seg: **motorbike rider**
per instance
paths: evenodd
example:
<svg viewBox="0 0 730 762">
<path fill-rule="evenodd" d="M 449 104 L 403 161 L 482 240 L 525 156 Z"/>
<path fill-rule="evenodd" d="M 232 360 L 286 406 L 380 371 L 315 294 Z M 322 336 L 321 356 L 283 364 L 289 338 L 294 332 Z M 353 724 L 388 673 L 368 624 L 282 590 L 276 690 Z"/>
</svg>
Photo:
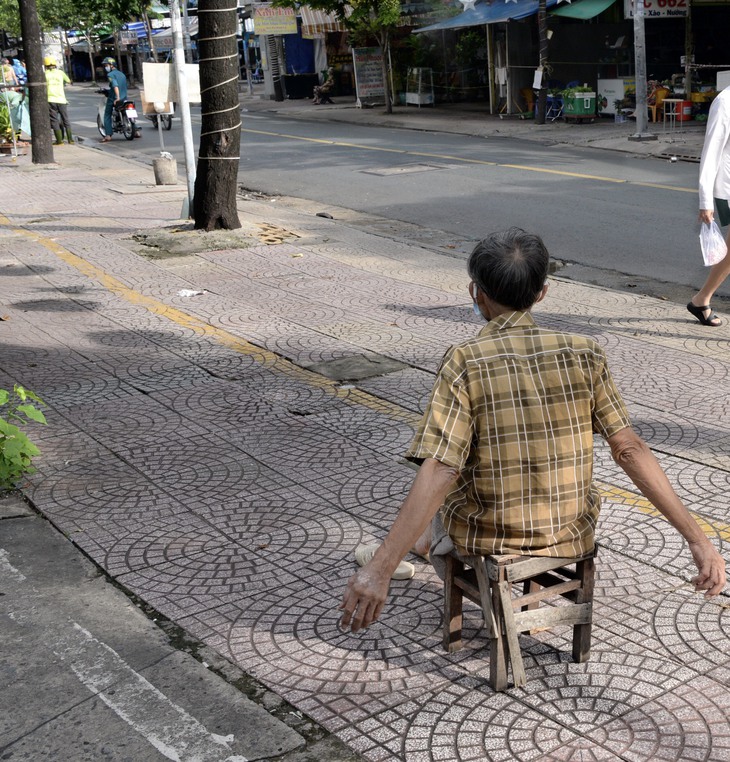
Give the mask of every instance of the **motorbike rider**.
<svg viewBox="0 0 730 762">
<path fill-rule="evenodd" d="M 123 72 L 119 71 L 116 67 L 116 62 L 114 58 L 110 57 L 103 58 L 102 64 L 108 77 L 109 88 L 104 116 L 104 127 L 105 135 L 100 142 L 104 143 L 112 140 L 113 131 L 112 122 L 112 112 L 115 107 L 122 104 L 127 98 L 127 79 Z"/>
</svg>

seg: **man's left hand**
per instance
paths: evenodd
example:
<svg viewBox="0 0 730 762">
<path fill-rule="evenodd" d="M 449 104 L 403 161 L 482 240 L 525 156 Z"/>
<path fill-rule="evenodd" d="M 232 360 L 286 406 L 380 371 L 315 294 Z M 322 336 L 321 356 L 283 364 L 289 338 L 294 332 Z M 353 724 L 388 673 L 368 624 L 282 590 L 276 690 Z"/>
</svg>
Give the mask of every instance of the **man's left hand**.
<svg viewBox="0 0 730 762">
<path fill-rule="evenodd" d="M 366 628 L 380 617 L 388 594 L 390 583 L 390 575 L 385 572 L 381 572 L 374 570 L 372 561 L 356 573 L 349 580 L 339 609 L 344 611 L 339 626 L 344 630 L 351 629 L 353 633 Z"/>
</svg>

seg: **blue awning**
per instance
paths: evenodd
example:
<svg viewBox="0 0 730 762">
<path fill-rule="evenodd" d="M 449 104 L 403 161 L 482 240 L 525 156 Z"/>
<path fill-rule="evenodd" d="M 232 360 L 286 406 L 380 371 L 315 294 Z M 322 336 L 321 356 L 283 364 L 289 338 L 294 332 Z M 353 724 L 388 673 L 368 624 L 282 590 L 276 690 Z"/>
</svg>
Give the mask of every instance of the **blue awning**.
<svg viewBox="0 0 730 762">
<path fill-rule="evenodd" d="M 537 13 L 540 0 L 492 0 L 492 2 L 483 2 L 468 9 L 458 15 L 428 26 L 413 30 L 416 33 L 454 29 L 496 23 L 505 22 L 511 19 L 522 19 Z M 547 0 L 546 4 L 548 8 L 555 6 L 559 0 Z"/>
</svg>

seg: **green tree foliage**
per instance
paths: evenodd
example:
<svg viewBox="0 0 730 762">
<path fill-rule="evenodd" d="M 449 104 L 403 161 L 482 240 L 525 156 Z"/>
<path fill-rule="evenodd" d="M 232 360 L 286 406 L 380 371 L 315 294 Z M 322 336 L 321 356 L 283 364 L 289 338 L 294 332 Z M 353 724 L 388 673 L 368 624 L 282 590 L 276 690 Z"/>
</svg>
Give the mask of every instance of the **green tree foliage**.
<svg viewBox="0 0 730 762">
<path fill-rule="evenodd" d="M 120 25 L 141 16 L 150 4 L 144 0 L 37 0 L 37 9 L 39 22 L 43 31 L 60 28 L 68 30 L 74 29 L 85 33 L 100 25 Z M 14 36 L 20 36 L 20 26 L 19 5 L 24 0 L 0 0 L 0 28 Z"/>
</svg>

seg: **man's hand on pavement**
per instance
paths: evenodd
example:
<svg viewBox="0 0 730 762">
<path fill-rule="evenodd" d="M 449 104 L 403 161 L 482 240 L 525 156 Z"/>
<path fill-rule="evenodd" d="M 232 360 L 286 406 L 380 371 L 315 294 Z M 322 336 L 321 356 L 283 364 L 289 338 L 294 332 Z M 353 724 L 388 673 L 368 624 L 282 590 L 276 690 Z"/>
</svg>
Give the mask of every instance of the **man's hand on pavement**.
<svg viewBox="0 0 730 762">
<path fill-rule="evenodd" d="M 690 542 L 689 547 L 694 561 L 700 573 L 692 579 L 696 591 L 705 591 L 705 597 L 708 598 L 717 595 L 722 591 L 726 584 L 725 561 L 709 540 L 702 542 Z"/>
<path fill-rule="evenodd" d="M 350 629 L 355 632 L 368 627 L 379 618 L 384 606 L 388 594 L 390 583 L 390 576 L 387 572 L 377 571 L 372 561 L 350 578 L 346 587 L 342 602 L 339 609 L 344 611 L 340 623 L 341 629 L 345 630 Z"/>
</svg>

